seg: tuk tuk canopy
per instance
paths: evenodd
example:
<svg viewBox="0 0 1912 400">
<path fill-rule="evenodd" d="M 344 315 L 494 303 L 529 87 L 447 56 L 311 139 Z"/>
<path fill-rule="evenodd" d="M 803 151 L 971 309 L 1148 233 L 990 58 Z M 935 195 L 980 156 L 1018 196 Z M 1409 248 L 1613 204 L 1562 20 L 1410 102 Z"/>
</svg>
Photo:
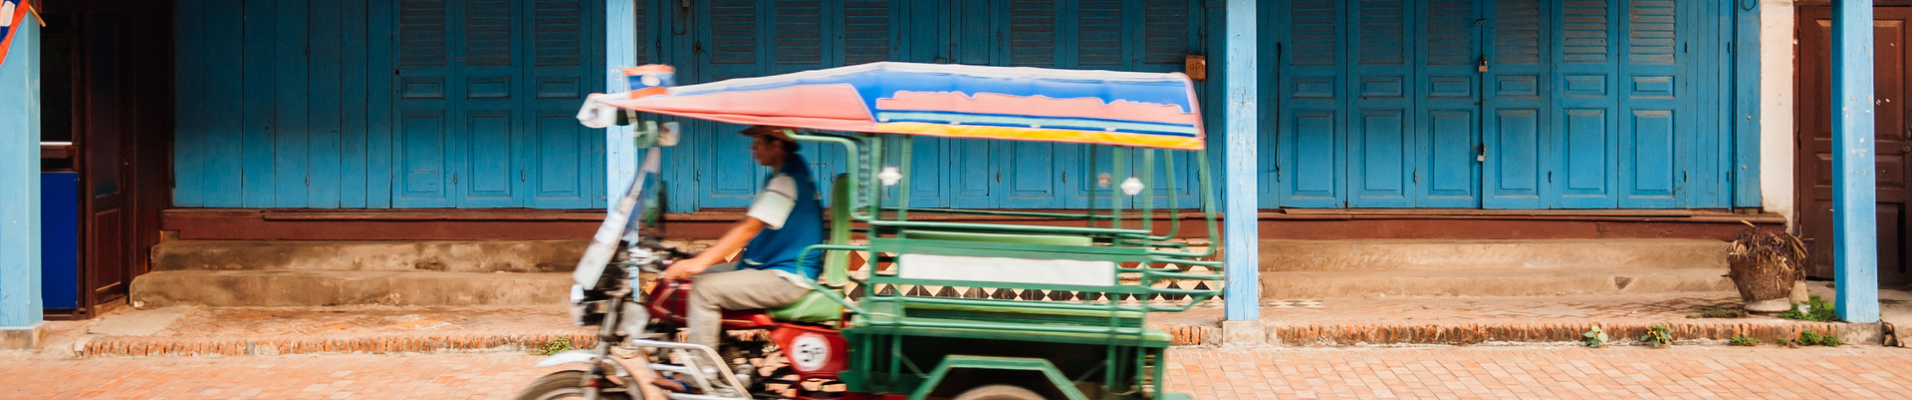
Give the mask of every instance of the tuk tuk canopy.
<svg viewBox="0 0 1912 400">
<path fill-rule="evenodd" d="M 1192 82 L 1184 74 L 1068 70 L 885 62 L 764 77 L 748 78 L 592 97 L 592 103 L 629 110 L 748 125 L 764 125 L 816 130 L 1096 144 L 1198 151 L 1206 147 Z"/>
</svg>

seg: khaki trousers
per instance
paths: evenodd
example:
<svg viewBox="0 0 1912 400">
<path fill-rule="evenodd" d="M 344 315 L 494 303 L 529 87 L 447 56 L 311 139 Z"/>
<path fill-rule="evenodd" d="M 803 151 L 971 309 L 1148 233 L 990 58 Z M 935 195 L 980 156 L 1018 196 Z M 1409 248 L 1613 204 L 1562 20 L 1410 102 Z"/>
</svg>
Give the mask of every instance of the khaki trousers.
<svg viewBox="0 0 1912 400">
<path fill-rule="evenodd" d="M 721 329 L 722 310 L 750 310 L 771 308 L 792 303 L 808 293 L 809 289 L 798 286 L 790 280 L 771 271 L 751 269 L 738 270 L 735 262 L 710 266 L 705 272 L 694 277 L 687 313 L 688 325 L 687 340 L 691 343 L 717 348 Z"/>
</svg>

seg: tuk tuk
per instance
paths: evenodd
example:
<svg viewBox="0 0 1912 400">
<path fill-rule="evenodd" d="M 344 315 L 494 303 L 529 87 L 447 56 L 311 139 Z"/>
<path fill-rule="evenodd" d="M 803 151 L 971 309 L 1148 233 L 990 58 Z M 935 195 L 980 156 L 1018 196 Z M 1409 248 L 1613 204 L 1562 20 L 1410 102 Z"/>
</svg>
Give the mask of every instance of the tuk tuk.
<svg viewBox="0 0 1912 400">
<path fill-rule="evenodd" d="M 1179 239 L 1182 206 L 1177 199 L 1179 174 L 1170 154 L 1184 151 L 1196 165 L 1194 194 L 1211 244 L 1219 229 L 1200 115 L 1192 82 L 1180 73 L 1146 73 L 899 63 L 872 64 L 673 87 L 674 70 L 661 64 L 624 69 L 630 92 L 591 95 L 578 115 L 586 126 L 632 125 L 636 145 L 644 154 L 638 176 L 611 209 L 574 274 L 573 311 L 579 325 L 600 326 L 596 348 L 559 353 L 537 364 L 541 367 L 578 363 L 582 368 L 550 374 L 527 387 L 519 398 L 772 399 L 861 398 L 904 399 L 1186 399 L 1163 390 L 1169 334 L 1145 326 L 1150 313 L 1183 311 L 1220 294 L 1222 268 L 1213 245 L 1198 249 Z M 671 340 L 682 323 L 682 301 L 674 282 L 643 290 L 639 278 L 686 254 L 639 234 L 664 151 L 682 134 L 676 123 L 646 120 L 662 116 L 782 128 L 794 140 L 842 147 L 846 167 L 826 192 L 827 241 L 804 252 L 824 252 L 822 274 L 808 295 L 787 307 L 725 314 L 726 343 L 716 349 Z M 1084 176 L 1097 176 L 1086 209 L 1029 211 L 911 208 L 909 199 L 912 170 L 939 167 L 912 165 L 914 140 L 922 136 L 977 140 L 1049 141 L 1098 147 Z M 648 383 L 666 377 L 686 384 L 688 391 L 664 393 Z M 1178 214 L 1157 217 L 1157 197 Z M 1027 293 L 1069 293 L 1065 302 Z M 958 222 L 930 214 L 984 217 Z"/>
</svg>

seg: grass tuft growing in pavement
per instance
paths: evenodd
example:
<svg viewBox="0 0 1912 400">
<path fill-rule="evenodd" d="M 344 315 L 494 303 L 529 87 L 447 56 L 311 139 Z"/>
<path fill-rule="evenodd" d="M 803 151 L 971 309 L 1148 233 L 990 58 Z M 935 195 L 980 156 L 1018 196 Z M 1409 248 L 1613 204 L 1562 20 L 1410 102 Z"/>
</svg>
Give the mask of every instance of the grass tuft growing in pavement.
<svg viewBox="0 0 1912 400">
<path fill-rule="evenodd" d="M 1778 317 L 1788 319 L 1820 322 L 1839 321 L 1834 305 L 1825 301 L 1819 296 L 1811 296 L 1808 302 L 1804 303 L 1805 311 L 1800 311 L 1800 305 L 1796 303 L 1794 308 L 1780 313 Z"/>
<path fill-rule="evenodd" d="M 1760 340 L 1756 338 L 1750 337 L 1740 334 L 1729 339 L 1729 345 L 1734 346 L 1755 346 L 1759 344 Z"/>
<path fill-rule="evenodd" d="M 545 342 L 540 349 L 536 349 L 531 352 L 535 355 L 552 355 L 573 349 L 572 343 L 570 339 L 566 337 L 558 337 Z"/>
<path fill-rule="evenodd" d="M 1836 347 L 1842 345 L 1842 342 L 1836 335 L 1828 334 L 1823 335 L 1815 331 L 1809 330 L 1803 330 L 1797 343 L 1804 346 L 1813 346 L 1817 345 L 1821 346 Z"/>
</svg>

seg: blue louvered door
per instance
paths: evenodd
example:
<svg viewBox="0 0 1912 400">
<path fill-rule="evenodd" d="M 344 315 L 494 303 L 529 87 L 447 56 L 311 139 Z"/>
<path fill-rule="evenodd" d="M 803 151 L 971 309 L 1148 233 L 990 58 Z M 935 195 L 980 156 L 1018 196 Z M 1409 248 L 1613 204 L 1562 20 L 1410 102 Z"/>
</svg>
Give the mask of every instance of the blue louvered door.
<svg viewBox="0 0 1912 400">
<path fill-rule="evenodd" d="M 522 93 L 523 119 L 519 128 L 533 134 L 522 137 L 514 163 L 517 183 L 527 205 L 536 208 L 580 208 L 603 207 L 603 156 L 605 143 L 597 132 L 580 125 L 575 118 L 578 100 L 603 85 L 596 77 L 604 75 L 598 66 L 603 58 L 603 47 L 583 38 L 603 37 L 603 24 L 587 21 L 602 21 L 602 2 L 591 0 L 533 0 L 521 2 L 520 14 L 526 16 L 528 27 L 521 42 L 528 45 L 522 65 L 529 67 L 516 88 Z"/>
<path fill-rule="evenodd" d="M 1486 208 L 1547 208 L 1551 191 L 1545 176 L 1554 154 L 1548 133 L 1556 129 L 1550 123 L 1555 105 L 1550 102 L 1567 102 L 1566 98 L 1547 92 L 1553 79 L 1549 70 L 1560 71 L 1559 66 L 1550 64 L 1560 54 L 1548 54 L 1546 38 L 1572 37 L 1573 42 L 1606 43 L 1606 39 L 1570 29 L 1591 22 L 1580 16 L 1569 16 L 1575 23 L 1564 26 L 1561 31 L 1551 31 L 1549 2 L 1538 0 L 1493 0 L 1492 25 L 1486 39 L 1492 44 L 1487 49 L 1481 140 L 1472 153 L 1481 166 L 1482 206 Z"/>
<path fill-rule="evenodd" d="M 592 21 L 601 20 L 600 2 L 572 0 L 398 0 L 397 7 L 394 86 L 396 120 L 393 169 L 394 206 L 403 207 L 503 208 L 507 207 L 590 208 L 600 190 L 602 158 L 582 156 L 601 153 L 601 145 L 571 117 L 586 88 L 601 86 L 592 67 L 600 65 Z"/>
<path fill-rule="evenodd" d="M 516 127 L 522 117 L 514 103 L 520 93 L 512 88 L 514 75 L 524 64 L 517 36 L 523 34 L 521 15 L 512 8 L 513 0 L 466 0 L 449 2 L 456 20 L 453 31 L 453 72 L 448 81 L 449 93 L 456 104 L 451 109 L 450 159 L 453 166 L 452 185 L 458 206 L 463 208 L 506 207 L 515 205 L 514 175 L 512 169 L 512 150 L 524 136 Z"/>
<path fill-rule="evenodd" d="M 1699 2 L 1668 0 L 1629 0 L 1622 12 L 1625 42 L 1618 59 L 1622 63 L 1616 74 L 1622 89 L 1616 92 L 1623 96 L 1618 112 L 1620 116 L 1618 158 L 1620 190 L 1619 208 L 1668 208 L 1680 206 L 1677 192 L 1688 174 L 1678 150 L 1694 148 L 1690 142 L 1697 134 L 1695 108 L 1685 97 L 1692 95 L 1693 76 L 1681 76 L 1682 38 L 1691 34 L 1690 24 L 1681 22 L 1680 8 Z M 1698 6 L 1684 12 L 1699 12 Z"/>
<path fill-rule="evenodd" d="M 1478 207 L 1479 170 L 1474 155 L 1480 130 L 1479 103 L 1482 12 L 1474 0 L 1359 0 L 1351 8 L 1334 1 L 1292 1 L 1280 13 L 1292 45 L 1279 61 L 1281 72 L 1276 129 L 1277 195 L 1282 205 L 1293 207 Z"/>
<path fill-rule="evenodd" d="M 1480 170 L 1474 149 L 1480 144 L 1481 120 L 1481 91 L 1484 74 L 1477 66 L 1486 54 L 1482 44 L 1486 7 L 1472 0 L 1427 0 L 1415 10 L 1427 20 L 1417 28 L 1416 67 L 1415 104 L 1412 125 L 1413 155 L 1410 178 L 1414 206 L 1426 208 L 1472 208 L 1480 206 Z"/>
<path fill-rule="evenodd" d="M 1411 11 L 1416 9 L 1414 0 L 1361 0 L 1350 12 L 1350 75 L 1347 89 L 1352 95 L 1348 106 L 1350 116 L 1347 141 L 1349 205 L 1355 207 L 1412 207 L 1412 180 L 1415 147 L 1410 124 L 1414 109 L 1414 93 L 1420 85 L 1416 78 L 1414 43 L 1413 28 L 1421 16 Z"/>
<path fill-rule="evenodd" d="M 1278 109 L 1276 115 L 1274 149 L 1264 149 L 1275 158 L 1275 193 L 1281 207 L 1324 208 L 1346 206 L 1343 185 L 1347 177 L 1343 141 L 1353 136 L 1346 131 L 1348 116 L 1346 105 L 1350 101 L 1346 72 L 1348 41 L 1343 27 L 1350 10 L 1341 6 L 1341 0 L 1293 0 L 1276 12 L 1277 26 L 1287 38 L 1285 50 L 1278 62 L 1280 82 L 1276 88 Z"/>
<path fill-rule="evenodd" d="M 1561 208 L 1657 208 L 1721 206 L 1723 132 L 1698 129 L 1720 123 L 1709 103 L 1721 101 L 1720 80 L 1695 77 L 1703 71 L 1720 71 L 1720 57 L 1700 57 L 1726 48 L 1723 37 L 1706 40 L 1696 32 L 1719 30 L 1718 6 L 1695 0 L 1594 0 L 1563 2 L 1532 0 L 1292 0 L 1271 12 L 1282 48 L 1277 60 L 1273 148 L 1275 205 L 1284 207 Z"/>
<path fill-rule="evenodd" d="M 394 88 L 396 108 L 393 137 L 393 206 L 398 207 L 454 207 L 450 134 L 455 95 L 447 90 L 455 68 L 452 62 L 453 2 L 442 0 L 398 0 L 397 4 Z"/>
</svg>

